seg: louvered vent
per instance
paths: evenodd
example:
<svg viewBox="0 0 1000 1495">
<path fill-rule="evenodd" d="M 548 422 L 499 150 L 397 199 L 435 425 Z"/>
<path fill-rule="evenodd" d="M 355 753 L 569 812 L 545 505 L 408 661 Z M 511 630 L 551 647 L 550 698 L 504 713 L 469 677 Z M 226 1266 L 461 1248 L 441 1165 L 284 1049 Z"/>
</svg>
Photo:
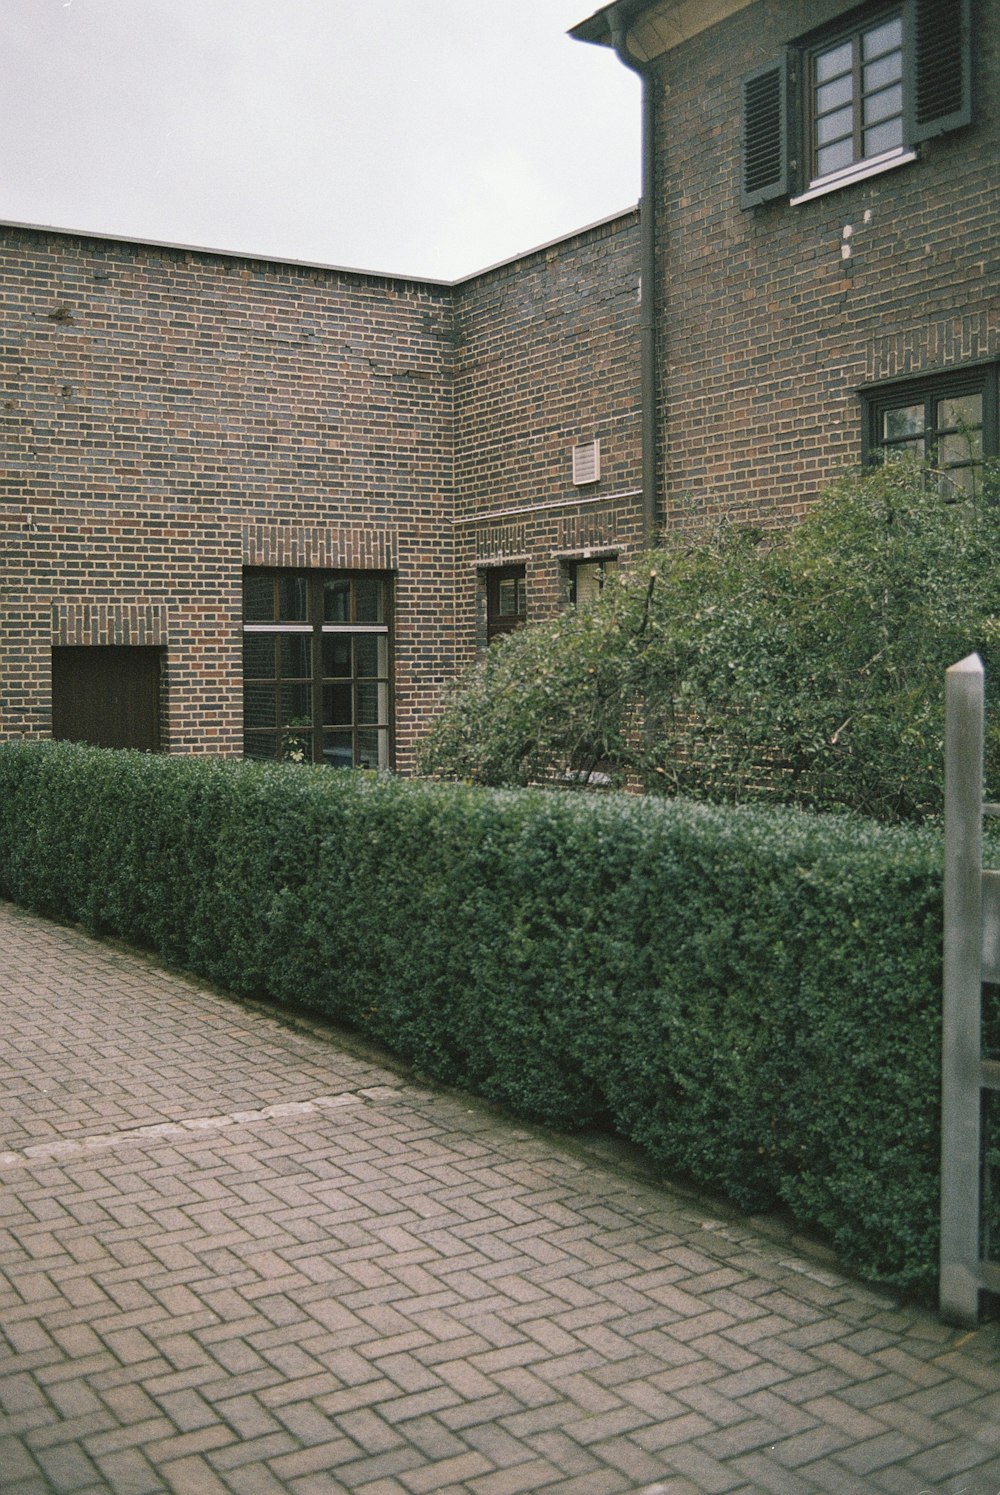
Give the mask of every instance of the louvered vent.
<svg viewBox="0 0 1000 1495">
<path fill-rule="evenodd" d="M 572 451 L 573 473 L 572 482 L 579 487 L 597 482 L 600 478 L 600 440 L 596 439 L 592 442 L 575 446 Z"/>
<path fill-rule="evenodd" d="M 781 65 L 774 65 L 744 80 L 743 194 L 745 198 L 754 198 L 783 181 L 784 169 L 783 76 Z"/>
<path fill-rule="evenodd" d="M 966 89 L 966 72 L 960 10 L 951 0 L 920 0 L 915 9 L 915 27 L 914 50 L 916 68 L 914 116 L 918 127 L 926 127 L 962 112 Z"/>
</svg>

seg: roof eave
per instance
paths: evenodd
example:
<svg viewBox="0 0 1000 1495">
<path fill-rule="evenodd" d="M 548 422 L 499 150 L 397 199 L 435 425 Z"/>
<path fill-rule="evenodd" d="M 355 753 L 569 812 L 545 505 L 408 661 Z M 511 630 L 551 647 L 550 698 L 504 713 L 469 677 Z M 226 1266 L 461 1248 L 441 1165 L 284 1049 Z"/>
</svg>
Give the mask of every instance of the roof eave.
<svg viewBox="0 0 1000 1495">
<path fill-rule="evenodd" d="M 614 0 L 571 29 L 569 34 L 577 40 L 613 47 L 611 17 L 616 14 L 627 34 L 629 52 L 640 62 L 650 62 L 751 4 L 754 0 Z"/>
</svg>

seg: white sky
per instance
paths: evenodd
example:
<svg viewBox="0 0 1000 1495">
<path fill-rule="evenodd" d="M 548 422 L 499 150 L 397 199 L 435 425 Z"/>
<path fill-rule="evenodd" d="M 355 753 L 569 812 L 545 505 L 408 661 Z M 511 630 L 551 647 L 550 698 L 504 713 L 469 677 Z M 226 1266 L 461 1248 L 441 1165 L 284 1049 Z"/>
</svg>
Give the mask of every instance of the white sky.
<svg viewBox="0 0 1000 1495">
<path fill-rule="evenodd" d="M 635 204 L 639 194 L 640 83 L 608 50 L 574 42 L 564 32 L 599 7 L 600 0 L 0 0 L 0 219 L 443 279 L 455 279 Z"/>
</svg>

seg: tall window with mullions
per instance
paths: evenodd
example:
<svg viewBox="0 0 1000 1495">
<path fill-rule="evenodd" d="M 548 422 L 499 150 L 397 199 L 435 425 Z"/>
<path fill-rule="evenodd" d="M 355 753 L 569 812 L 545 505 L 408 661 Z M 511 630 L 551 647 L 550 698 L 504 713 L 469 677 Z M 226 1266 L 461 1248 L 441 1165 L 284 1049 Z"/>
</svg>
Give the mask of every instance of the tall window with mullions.
<svg viewBox="0 0 1000 1495">
<path fill-rule="evenodd" d="M 942 372 L 922 378 L 873 387 L 861 393 L 866 411 L 865 460 L 927 462 L 938 471 L 942 496 L 953 500 L 982 494 L 988 465 L 1000 452 L 998 433 L 998 382 L 995 364 Z"/>
<path fill-rule="evenodd" d="M 318 763 L 341 767 L 387 768 L 391 766 L 391 578 L 381 573 L 271 571 L 255 570 L 244 573 L 244 755 L 253 758 Z"/>
</svg>

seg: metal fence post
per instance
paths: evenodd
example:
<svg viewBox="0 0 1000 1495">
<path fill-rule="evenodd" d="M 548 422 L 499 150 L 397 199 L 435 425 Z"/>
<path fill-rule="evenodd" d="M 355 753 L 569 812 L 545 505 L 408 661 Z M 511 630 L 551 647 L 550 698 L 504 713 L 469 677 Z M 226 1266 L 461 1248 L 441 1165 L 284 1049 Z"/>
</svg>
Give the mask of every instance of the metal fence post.
<svg viewBox="0 0 1000 1495">
<path fill-rule="evenodd" d="M 983 665 L 975 653 L 946 670 L 944 934 L 944 995 L 942 1049 L 942 1122 L 940 1312 L 947 1321 L 973 1326 L 978 1322 L 980 1286 L 980 1150 L 981 990 L 983 953 L 982 860 L 984 694 Z"/>
</svg>

